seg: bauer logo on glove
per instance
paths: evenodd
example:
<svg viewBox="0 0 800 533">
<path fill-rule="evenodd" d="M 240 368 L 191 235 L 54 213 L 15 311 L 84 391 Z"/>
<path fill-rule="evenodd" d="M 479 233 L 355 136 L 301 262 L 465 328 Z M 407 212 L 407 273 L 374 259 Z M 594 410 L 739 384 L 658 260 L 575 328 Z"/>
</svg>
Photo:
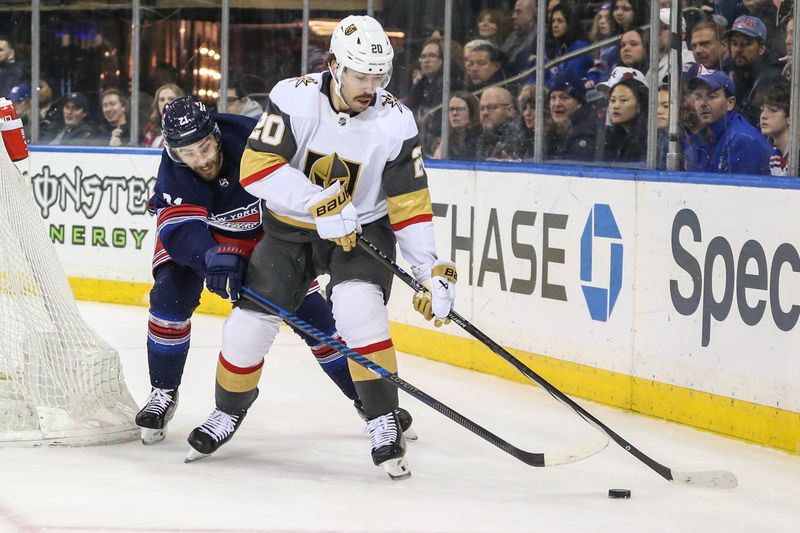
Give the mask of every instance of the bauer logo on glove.
<svg viewBox="0 0 800 533">
<path fill-rule="evenodd" d="M 341 183 L 338 181 L 315 194 L 308 202 L 307 209 L 314 218 L 316 225 L 317 232 L 321 238 L 330 240 L 342 247 L 345 252 L 349 252 L 355 248 L 356 238 L 361 229 L 358 219 L 358 213 L 350 201 L 350 197 L 345 190 L 341 188 Z"/>
<path fill-rule="evenodd" d="M 451 311 L 455 297 L 455 285 L 457 281 L 456 265 L 450 261 L 439 260 L 435 262 L 430 271 L 430 279 L 425 279 L 421 282 L 425 290 L 419 291 L 414 295 L 413 302 L 414 308 L 423 315 L 426 320 L 434 319 L 435 328 L 450 323 L 449 315 Z"/>
</svg>

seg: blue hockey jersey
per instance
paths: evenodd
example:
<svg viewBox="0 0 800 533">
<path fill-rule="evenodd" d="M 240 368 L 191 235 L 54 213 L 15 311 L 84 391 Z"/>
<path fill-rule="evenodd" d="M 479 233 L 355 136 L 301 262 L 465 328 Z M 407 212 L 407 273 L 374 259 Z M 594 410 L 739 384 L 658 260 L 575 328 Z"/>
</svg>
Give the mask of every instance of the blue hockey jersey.
<svg viewBox="0 0 800 533">
<path fill-rule="evenodd" d="M 213 114 L 221 133 L 222 166 L 218 176 L 212 181 L 206 181 L 200 178 L 189 168 L 176 163 L 164 152 L 161 159 L 153 196 L 150 200 L 150 209 L 158 216 L 157 231 L 158 240 L 153 261 L 153 269 L 170 260 L 182 265 L 191 267 L 201 275 L 204 270 L 204 253 L 219 241 L 229 242 L 242 241 L 256 242 L 263 233 L 261 222 L 261 201 L 245 191 L 239 182 L 240 161 L 249 136 L 257 122 L 254 118 L 228 114 Z"/>
</svg>

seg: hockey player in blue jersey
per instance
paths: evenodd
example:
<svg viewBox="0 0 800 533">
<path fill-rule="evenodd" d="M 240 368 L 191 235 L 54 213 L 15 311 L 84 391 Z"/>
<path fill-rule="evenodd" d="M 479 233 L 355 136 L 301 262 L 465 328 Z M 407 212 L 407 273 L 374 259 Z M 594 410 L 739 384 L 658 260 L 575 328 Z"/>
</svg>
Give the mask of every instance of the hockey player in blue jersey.
<svg viewBox="0 0 800 533">
<path fill-rule="evenodd" d="M 142 430 L 143 444 L 152 444 L 165 439 L 167 425 L 178 405 L 178 391 L 190 344 L 191 317 L 199 302 L 204 279 L 209 290 L 227 299 L 237 301 L 250 253 L 263 234 L 260 200 L 247 193 L 239 183 L 240 159 L 256 120 L 248 117 L 226 114 L 211 114 L 201 102 L 189 95 L 165 106 L 162 127 L 165 145 L 150 208 L 157 216 L 157 243 L 153 261 L 154 284 L 150 294 L 150 309 L 147 347 L 151 389 L 147 402 L 135 419 Z M 329 347 L 301 334 L 323 369 L 362 413 L 345 357 Z M 336 332 L 329 305 L 319 292 L 319 286 L 315 281 L 297 312 L 300 317 L 332 337 Z M 220 365 L 225 365 L 225 358 L 220 354 Z"/>
</svg>

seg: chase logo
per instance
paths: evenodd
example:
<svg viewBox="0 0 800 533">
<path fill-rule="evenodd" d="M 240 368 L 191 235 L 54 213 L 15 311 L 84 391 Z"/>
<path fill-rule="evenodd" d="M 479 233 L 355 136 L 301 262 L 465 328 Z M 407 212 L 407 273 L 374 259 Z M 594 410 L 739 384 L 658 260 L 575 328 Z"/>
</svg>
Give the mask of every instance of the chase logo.
<svg viewBox="0 0 800 533">
<path fill-rule="evenodd" d="M 603 322 L 607 321 L 613 310 L 622 286 L 623 250 L 620 232 L 609 204 L 595 204 L 587 219 L 581 238 L 580 255 L 580 276 L 584 296 L 592 319 Z M 600 269 L 603 257 L 608 257 L 608 279 L 598 279 L 607 269 Z"/>
</svg>

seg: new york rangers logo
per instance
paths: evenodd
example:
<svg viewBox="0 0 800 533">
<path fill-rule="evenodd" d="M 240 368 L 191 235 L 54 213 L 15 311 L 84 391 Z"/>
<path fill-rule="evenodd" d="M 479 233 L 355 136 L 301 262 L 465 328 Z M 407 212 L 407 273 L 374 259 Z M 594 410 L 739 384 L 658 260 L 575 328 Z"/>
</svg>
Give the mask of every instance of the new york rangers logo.
<svg viewBox="0 0 800 533">
<path fill-rule="evenodd" d="M 252 230 L 259 227 L 261 223 L 261 204 L 260 200 L 255 200 L 252 204 L 223 213 L 215 214 L 210 214 L 208 218 L 208 224 L 213 227 L 225 230 L 237 232 L 243 232 Z"/>
</svg>

